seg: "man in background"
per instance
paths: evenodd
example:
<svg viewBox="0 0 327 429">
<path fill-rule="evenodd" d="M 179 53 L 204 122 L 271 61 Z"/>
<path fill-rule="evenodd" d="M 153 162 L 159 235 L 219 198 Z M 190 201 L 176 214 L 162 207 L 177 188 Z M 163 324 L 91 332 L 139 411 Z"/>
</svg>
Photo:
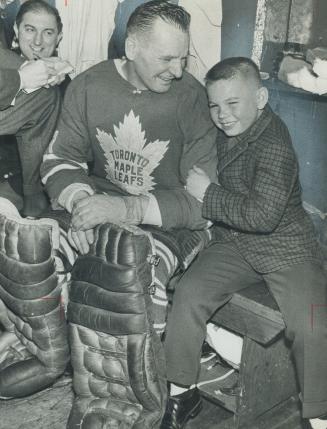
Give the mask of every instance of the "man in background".
<svg viewBox="0 0 327 429">
<path fill-rule="evenodd" d="M 43 154 L 53 134 L 56 125 L 60 107 L 60 94 L 57 86 L 64 78 L 64 73 L 60 72 L 63 65 L 60 59 L 53 56 L 62 37 L 62 26 L 60 17 L 56 9 L 50 6 L 44 0 L 27 0 L 18 11 L 14 28 L 17 53 L 0 46 L 0 136 L 15 135 L 18 143 L 18 150 L 22 167 L 24 208 L 22 213 L 27 216 L 38 216 L 48 205 L 48 201 L 44 193 L 40 180 L 39 169 Z M 2 196 L 6 196 L 6 187 L 2 185 L 0 192 Z"/>
</svg>

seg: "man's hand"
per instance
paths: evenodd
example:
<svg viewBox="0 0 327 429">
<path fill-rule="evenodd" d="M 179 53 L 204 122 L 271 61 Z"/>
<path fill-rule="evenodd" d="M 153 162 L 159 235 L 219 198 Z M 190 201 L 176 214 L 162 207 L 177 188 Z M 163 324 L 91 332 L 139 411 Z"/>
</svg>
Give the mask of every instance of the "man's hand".
<svg viewBox="0 0 327 429">
<path fill-rule="evenodd" d="M 50 77 L 48 81 L 48 85 L 53 86 L 58 85 L 64 81 L 65 79 L 66 74 L 70 73 L 74 70 L 73 69 L 72 65 L 67 61 L 65 61 L 58 57 L 51 57 L 47 58 L 43 58 L 43 61 L 50 67 L 55 69 L 56 73 L 55 75 Z"/>
<path fill-rule="evenodd" d="M 126 217 L 126 206 L 123 199 L 120 197 L 115 197 L 107 195 L 101 195 L 97 194 L 74 201 L 72 210 L 71 225 L 73 231 L 80 231 L 78 230 L 86 231 L 92 229 L 100 224 L 109 222 L 116 223 L 121 223 Z"/>
<path fill-rule="evenodd" d="M 74 231 L 70 228 L 68 232 L 68 239 L 71 246 L 75 248 L 78 252 L 82 254 L 86 254 L 89 252 L 90 246 L 93 243 L 94 239 L 94 232 L 92 229 L 84 231 L 80 230 L 78 231 Z"/>
<path fill-rule="evenodd" d="M 54 67 L 50 63 L 48 64 L 41 59 L 36 61 L 32 60 L 24 63 L 18 70 L 20 75 L 21 83 L 21 89 L 30 90 L 34 90 L 47 85 L 49 80 L 52 76 L 56 76 L 57 73 Z"/>
<path fill-rule="evenodd" d="M 208 176 L 200 167 L 194 166 L 191 170 L 190 168 L 188 175 L 186 183 L 186 189 L 192 196 L 201 201 L 203 201 L 204 196 L 207 188 L 211 182 Z"/>
</svg>

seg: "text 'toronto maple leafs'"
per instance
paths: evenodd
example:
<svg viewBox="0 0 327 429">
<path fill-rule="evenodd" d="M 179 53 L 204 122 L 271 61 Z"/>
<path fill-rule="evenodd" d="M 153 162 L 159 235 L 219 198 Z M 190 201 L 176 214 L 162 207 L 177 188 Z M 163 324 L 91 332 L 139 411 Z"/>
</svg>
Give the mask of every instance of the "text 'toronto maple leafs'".
<svg viewBox="0 0 327 429">
<path fill-rule="evenodd" d="M 105 168 L 106 173 L 109 180 L 131 194 L 137 195 L 142 194 L 147 194 L 154 188 L 155 184 L 152 173 L 159 164 L 168 148 L 169 141 L 163 141 L 157 140 L 153 142 L 146 142 L 145 133 L 142 129 L 139 116 L 135 116 L 132 110 L 129 114 L 124 116 L 123 122 L 120 122 L 118 127 L 114 125 L 114 135 L 98 129 L 96 136 L 100 144 L 107 162 Z"/>
</svg>

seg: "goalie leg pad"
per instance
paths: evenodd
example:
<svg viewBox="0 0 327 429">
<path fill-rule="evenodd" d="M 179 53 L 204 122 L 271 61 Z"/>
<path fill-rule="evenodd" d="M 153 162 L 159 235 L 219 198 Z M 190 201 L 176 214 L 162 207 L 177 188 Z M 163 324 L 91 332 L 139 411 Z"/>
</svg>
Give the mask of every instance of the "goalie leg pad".
<svg viewBox="0 0 327 429">
<path fill-rule="evenodd" d="M 21 218 L 13 212 L 0 213 L 0 299 L 6 310 L 6 323 L 2 323 L 8 332 L 13 332 L 20 343 L 20 348 L 14 347 L 16 353 L 8 358 L 8 346 L 13 350 L 13 345 L 3 345 L 0 349 L 0 396 L 4 398 L 19 397 L 29 395 L 51 385 L 64 371 L 69 359 L 69 352 L 66 321 L 61 307 L 61 289 L 56 271 L 55 252 L 59 245 L 59 229 L 56 221 L 46 220 L 33 221 Z"/>
<path fill-rule="evenodd" d="M 73 270 L 68 312 L 72 362 L 74 373 L 73 379 L 76 396 L 69 419 L 67 429 L 88 428 L 150 429 L 159 428 L 164 411 L 167 396 L 164 358 L 161 341 L 153 329 L 150 310 L 152 303 L 149 295 L 154 275 L 152 266 L 149 262 L 153 253 L 153 241 L 151 235 L 137 228 L 125 229 L 115 225 L 105 224 L 97 228 L 94 242 L 88 255 L 78 257 Z"/>
</svg>

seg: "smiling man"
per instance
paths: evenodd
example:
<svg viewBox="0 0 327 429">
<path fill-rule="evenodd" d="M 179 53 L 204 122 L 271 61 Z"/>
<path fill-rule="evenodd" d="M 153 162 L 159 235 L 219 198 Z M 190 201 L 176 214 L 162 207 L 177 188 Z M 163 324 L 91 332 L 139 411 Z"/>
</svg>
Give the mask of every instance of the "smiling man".
<svg viewBox="0 0 327 429">
<path fill-rule="evenodd" d="M 130 28 L 126 44 L 126 55 L 129 60 L 125 63 L 126 76 L 129 82 L 137 88 L 141 90 L 150 90 L 157 93 L 164 93 L 169 91 L 173 81 L 182 77 L 183 71 L 188 53 L 189 39 L 188 33 L 181 31 L 179 28 L 171 27 L 170 24 L 162 20 L 156 20 L 153 25 L 151 30 L 154 37 L 152 40 L 148 40 L 148 33 L 138 32 L 135 35 L 135 29 Z"/>
<path fill-rule="evenodd" d="M 129 20 L 125 48 L 127 58 L 102 62 L 74 79 L 68 91 L 57 130 L 45 156 L 42 168 L 43 181 L 54 204 L 66 208 L 72 215 L 71 241 L 81 253 L 86 253 L 93 240 L 93 227 L 104 222 L 116 222 L 128 217 L 129 223 L 135 224 L 146 223 L 169 229 L 179 227 L 197 229 L 204 225 L 199 202 L 189 196 L 184 189 L 186 169 L 196 163 L 208 168 L 211 176 L 215 175 L 213 160 L 215 156 L 215 148 L 212 140 L 215 132 L 210 124 L 206 97 L 201 86 L 187 73 L 183 73 L 188 52 L 189 36 L 189 15 L 181 8 L 163 1 L 152 1 L 138 7 Z M 91 162 L 92 167 L 89 171 L 87 164 Z"/>
<path fill-rule="evenodd" d="M 71 222 L 68 234 L 71 245 L 77 249 L 85 266 L 92 263 L 87 254 L 99 238 L 97 226 L 107 223 L 130 225 L 150 225 L 160 260 L 154 271 L 153 294 L 149 300 L 154 328 L 159 335 L 164 331 L 167 304 L 166 285 L 177 268 L 185 268 L 186 256 L 195 255 L 208 238 L 207 223 L 201 216 L 201 203 L 185 191 L 184 187 L 188 170 L 195 164 L 201 166 L 215 181 L 216 165 L 215 130 L 211 122 L 206 94 L 201 84 L 187 72 L 183 72 L 188 54 L 190 16 L 183 8 L 165 1 L 150 1 L 136 8 L 128 22 L 125 46 L 126 58 L 117 60 L 109 60 L 96 65 L 76 77 L 68 87 L 57 129 L 45 155 L 41 170 L 41 175 L 54 207 L 60 207 L 71 214 Z M 77 395 L 68 427 L 76 427 L 82 418 L 84 422 L 109 421 L 113 400 L 109 399 L 107 409 L 96 417 L 92 411 L 93 405 L 87 410 L 89 400 L 98 395 L 97 391 L 86 392 L 84 388 L 92 374 L 79 368 L 78 362 L 82 362 L 84 351 L 75 340 L 80 330 L 86 330 L 97 337 L 99 329 L 104 336 L 107 328 L 96 329 L 93 320 L 99 320 L 99 314 L 105 314 L 104 320 L 111 320 L 110 312 L 104 303 L 97 278 L 91 279 L 99 296 L 98 308 L 75 302 L 68 313 L 72 336 L 72 360 L 76 376 L 74 383 Z M 129 348 L 127 355 L 130 374 L 141 371 L 136 380 L 147 379 L 143 372 L 157 370 L 143 366 L 143 370 L 134 367 L 135 352 Z M 122 388 L 114 380 L 116 376 L 113 372 L 107 380 L 105 390 L 118 392 Z M 116 353 L 111 358 L 108 350 L 106 361 L 118 359 Z M 122 395 L 127 404 L 132 395 Z M 116 289 L 125 288 L 117 280 Z M 117 322 L 117 329 L 123 329 L 124 324 Z M 108 249 L 115 245 L 115 240 L 111 240 Z M 85 309 L 90 307 L 95 319 Z M 143 360 L 140 348 L 138 363 Z M 79 296 L 81 289 L 73 288 Z M 119 308 L 127 308 L 124 301 Z M 84 315 L 77 323 L 78 314 Z M 102 402 L 101 408 L 106 408 L 106 404 Z M 130 315 L 132 325 L 134 315 Z M 117 406 L 115 414 L 120 414 Z"/>
<path fill-rule="evenodd" d="M 23 211 L 25 215 L 36 216 L 44 210 L 48 203 L 41 186 L 39 170 L 42 157 L 53 133 L 59 112 L 60 104 L 60 96 L 57 86 L 64 78 L 64 73 L 57 73 L 64 63 L 58 58 L 53 56 L 62 37 L 62 23 L 57 10 L 41 0 L 28 0 L 19 8 L 14 28 L 15 34 L 16 52 L 11 51 L 0 47 L 0 135 L 12 134 L 16 135 L 21 162 L 23 178 L 24 206 Z M 49 89 L 49 85 L 54 87 Z"/>
<path fill-rule="evenodd" d="M 17 15 L 14 30 L 18 43 L 20 51 L 25 58 L 29 60 L 36 60 L 42 58 L 47 58 L 53 56 L 58 45 L 62 37 L 62 26 L 60 18 L 57 13 L 49 13 L 49 10 L 54 11 L 49 5 L 49 9 L 43 7 L 43 4 L 40 8 L 41 3 L 31 3 L 30 1 L 21 7 Z"/>
</svg>

